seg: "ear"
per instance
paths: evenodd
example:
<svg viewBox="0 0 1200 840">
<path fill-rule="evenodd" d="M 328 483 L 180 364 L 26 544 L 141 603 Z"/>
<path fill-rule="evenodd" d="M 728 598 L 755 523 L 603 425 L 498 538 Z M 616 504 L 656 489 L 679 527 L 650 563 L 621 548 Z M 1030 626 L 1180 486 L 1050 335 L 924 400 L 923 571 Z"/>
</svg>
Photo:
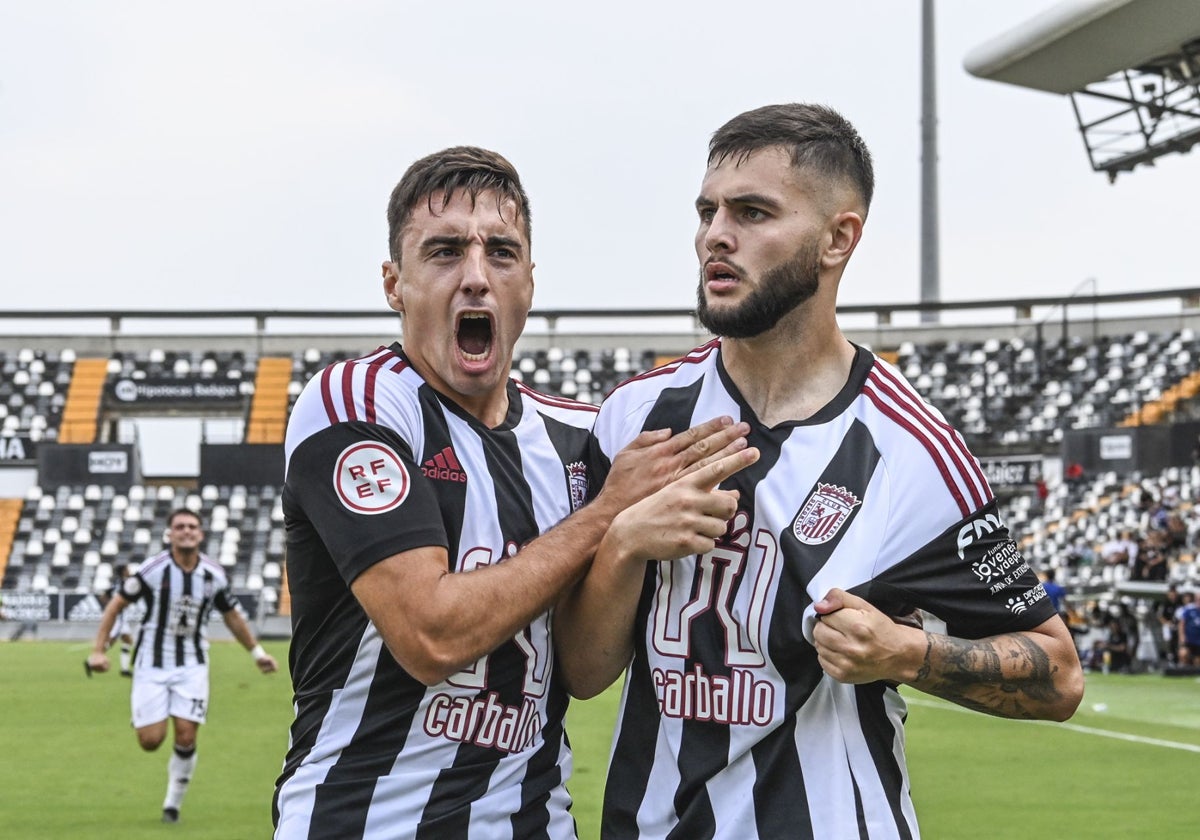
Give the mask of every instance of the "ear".
<svg viewBox="0 0 1200 840">
<path fill-rule="evenodd" d="M 403 300 L 398 267 L 393 261 L 384 261 L 381 266 L 381 271 L 383 279 L 383 287 L 388 306 L 395 311 L 403 313 Z"/>
<path fill-rule="evenodd" d="M 834 216 L 827 231 L 828 237 L 821 259 L 822 267 L 828 269 L 843 267 L 855 249 L 862 235 L 863 223 L 862 217 L 858 213 L 851 211 L 845 211 Z"/>
</svg>

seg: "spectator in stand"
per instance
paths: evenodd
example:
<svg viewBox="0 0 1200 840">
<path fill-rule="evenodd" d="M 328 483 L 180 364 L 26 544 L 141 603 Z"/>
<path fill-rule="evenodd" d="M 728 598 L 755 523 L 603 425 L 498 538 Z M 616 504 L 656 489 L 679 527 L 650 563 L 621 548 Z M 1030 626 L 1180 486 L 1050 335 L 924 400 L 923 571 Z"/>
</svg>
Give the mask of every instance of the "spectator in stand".
<svg viewBox="0 0 1200 840">
<path fill-rule="evenodd" d="M 1044 479 L 1039 478 L 1034 486 L 1034 493 L 1032 501 L 1032 512 L 1036 514 L 1042 514 L 1045 510 L 1045 506 L 1049 493 L 1048 487 Z"/>
<path fill-rule="evenodd" d="M 1043 587 L 1055 610 L 1066 623 L 1067 619 L 1066 598 L 1066 589 L 1056 579 L 1056 569 L 1050 568 L 1043 572 L 1042 581 Z"/>
<path fill-rule="evenodd" d="M 1140 484 L 1134 494 L 1134 502 L 1139 518 L 1139 526 L 1144 530 L 1152 526 L 1152 516 L 1158 508 L 1158 501 L 1153 491 L 1147 483 Z"/>
<path fill-rule="evenodd" d="M 1065 558 L 1066 563 L 1069 568 L 1084 567 L 1090 567 L 1096 565 L 1097 555 L 1095 550 L 1084 537 L 1079 536 L 1074 541 L 1071 547 L 1067 552 Z"/>
<path fill-rule="evenodd" d="M 1118 616 L 1111 616 L 1108 621 L 1107 631 L 1103 642 L 1104 658 L 1104 666 L 1107 671 L 1126 673 L 1130 671 L 1132 659 L 1132 642 L 1124 622 Z"/>
<path fill-rule="evenodd" d="M 1200 666 L 1200 605 L 1193 595 L 1178 613 L 1179 664 L 1185 666 Z"/>
<path fill-rule="evenodd" d="M 1179 511 L 1171 511 L 1166 520 L 1165 531 L 1167 538 L 1167 545 L 1171 551 L 1177 552 L 1188 544 L 1188 527 Z"/>
<path fill-rule="evenodd" d="M 1160 659 L 1164 659 L 1168 665 L 1178 664 L 1178 648 L 1179 628 L 1177 614 L 1184 605 L 1184 601 L 1180 594 L 1176 585 L 1172 584 L 1168 586 L 1165 598 L 1156 605 L 1156 613 L 1160 626 Z"/>
<path fill-rule="evenodd" d="M 1084 469 L 1082 465 L 1077 462 L 1072 462 L 1066 468 L 1064 472 L 1064 479 L 1071 490 L 1075 489 L 1082 484 L 1084 477 Z"/>
<path fill-rule="evenodd" d="M 1117 537 L 1104 544 L 1101 550 L 1101 556 L 1105 564 L 1111 566 L 1124 566 L 1131 571 L 1136 564 L 1138 549 L 1138 545 L 1133 539 L 1132 532 L 1128 530 L 1122 530 Z"/>
<path fill-rule="evenodd" d="M 1168 572 L 1166 550 L 1166 544 L 1167 536 L 1165 531 L 1152 531 L 1143 540 L 1138 551 L 1134 579 L 1142 581 L 1166 581 Z"/>
<path fill-rule="evenodd" d="M 1130 604 L 1122 600 L 1116 608 L 1116 614 L 1121 622 L 1126 634 L 1130 640 L 1132 645 L 1130 651 L 1132 656 L 1136 647 L 1139 636 L 1139 621 Z"/>
</svg>

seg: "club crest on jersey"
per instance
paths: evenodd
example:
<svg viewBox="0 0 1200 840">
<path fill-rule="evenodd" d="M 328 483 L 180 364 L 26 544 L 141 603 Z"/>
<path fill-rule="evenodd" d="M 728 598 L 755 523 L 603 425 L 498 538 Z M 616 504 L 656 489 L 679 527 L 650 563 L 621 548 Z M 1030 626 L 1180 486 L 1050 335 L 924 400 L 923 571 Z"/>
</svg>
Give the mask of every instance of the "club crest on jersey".
<svg viewBox="0 0 1200 840">
<path fill-rule="evenodd" d="M 570 495 L 571 506 L 573 511 L 578 510 L 585 505 L 589 485 L 586 465 L 582 462 L 575 462 L 566 466 L 566 470 Z"/>
<path fill-rule="evenodd" d="M 410 487 L 409 475 L 398 454 L 384 443 L 363 441 L 347 446 L 336 459 L 333 481 L 335 491 L 343 506 L 354 513 L 370 515 L 380 514 L 397 508 L 407 497 Z"/>
<path fill-rule="evenodd" d="M 819 483 L 816 489 L 802 507 L 793 523 L 793 532 L 797 539 L 806 544 L 817 545 L 824 544 L 835 537 L 855 507 L 862 502 L 846 488 L 830 484 Z"/>
</svg>

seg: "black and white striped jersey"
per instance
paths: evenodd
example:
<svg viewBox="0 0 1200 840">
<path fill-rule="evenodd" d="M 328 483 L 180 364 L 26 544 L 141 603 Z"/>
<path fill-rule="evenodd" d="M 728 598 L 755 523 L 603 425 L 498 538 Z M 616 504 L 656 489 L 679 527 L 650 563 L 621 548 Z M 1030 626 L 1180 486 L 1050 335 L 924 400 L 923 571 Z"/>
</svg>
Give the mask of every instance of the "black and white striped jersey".
<svg viewBox="0 0 1200 840">
<path fill-rule="evenodd" d="M 760 460 L 721 485 L 740 490 L 739 511 L 712 553 L 649 566 L 637 613 L 634 656 L 626 675 L 605 795 L 602 838 L 910 838 L 919 836 L 903 754 L 905 704 L 895 689 L 883 683 L 847 686 L 823 674 L 810 641 L 815 615 L 812 604 L 834 586 L 849 590 L 894 616 L 918 606 L 945 620 L 951 634 L 972 637 L 1034 627 L 1054 614 L 1036 578 L 1009 537 L 982 471 L 960 438 L 891 366 L 858 347 L 850 378 L 838 397 L 809 419 L 768 428 L 757 421 L 721 364 L 719 339 L 618 387 L 603 405 L 594 430 L 608 459 L 642 430 L 670 427 L 677 432 L 722 413 L 751 423 L 749 443 L 762 451 Z"/>
<path fill-rule="evenodd" d="M 597 408 L 533 391 L 518 382 L 508 382 L 509 412 L 503 424 L 490 429 L 428 386 L 394 345 L 359 359 L 333 365 L 309 382 L 293 409 L 286 436 L 287 474 L 283 498 L 293 625 L 290 659 L 296 715 L 288 753 L 276 793 L 276 838 L 574 838 L 575 829 L 565 785 L 572 763 L 564 731 L 566 690 L 552 672 L 550 625 L 546 615 L 469 668 L 433 687 L 424 686 L 396 664 L 348 586 L 363 570 L 392 555 L 421 546 L 446 546 L 453 573 L 498 563 L 585 503 L 592 452 L 590 430 Z"/>
<path fill-rule="evenodd" d="M 227 577 L 222 567 L 202 553 L 193 571 L 184 571 L 172 558 L 169 549 L 145 561 L 137 573 L 123 580 L 120 590 L 122 597 L 133 603 L 125 611 L 134 610 L 139 602 L 144 607 L 133 658 L 134 668 L 173 668 L 206 663 L 208 647 L 207 625 L 214 606 L 223 613 L 238 607 L 238 601 L 230 590 Z"/>
</svg>

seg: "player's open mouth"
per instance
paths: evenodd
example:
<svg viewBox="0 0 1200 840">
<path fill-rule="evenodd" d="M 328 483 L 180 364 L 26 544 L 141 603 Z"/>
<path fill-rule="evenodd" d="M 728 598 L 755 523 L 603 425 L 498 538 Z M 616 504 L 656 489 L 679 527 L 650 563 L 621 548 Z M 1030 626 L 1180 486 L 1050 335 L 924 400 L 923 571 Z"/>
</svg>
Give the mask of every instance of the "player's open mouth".
<svg viewBox="0 0 1200 840">
<path fill-rule="evenodd" d="M 493 331 L 491 318 L 487 313 L 477 312 L 468 312 L 460 315 L 456 332 L 456 339 L 457 345 L 464 358 L 469 361 L 483 361 L 489 356 L 492 345 Z"/>
<path fill-rule="evenodd" d="M 718 262 L 710 262 L 705 265 L 705 277 L 706 281 L 711 282 L 730 283 L 737 282 L 739 278 L 735 271 L 725 264 Z"/>
</svg>

